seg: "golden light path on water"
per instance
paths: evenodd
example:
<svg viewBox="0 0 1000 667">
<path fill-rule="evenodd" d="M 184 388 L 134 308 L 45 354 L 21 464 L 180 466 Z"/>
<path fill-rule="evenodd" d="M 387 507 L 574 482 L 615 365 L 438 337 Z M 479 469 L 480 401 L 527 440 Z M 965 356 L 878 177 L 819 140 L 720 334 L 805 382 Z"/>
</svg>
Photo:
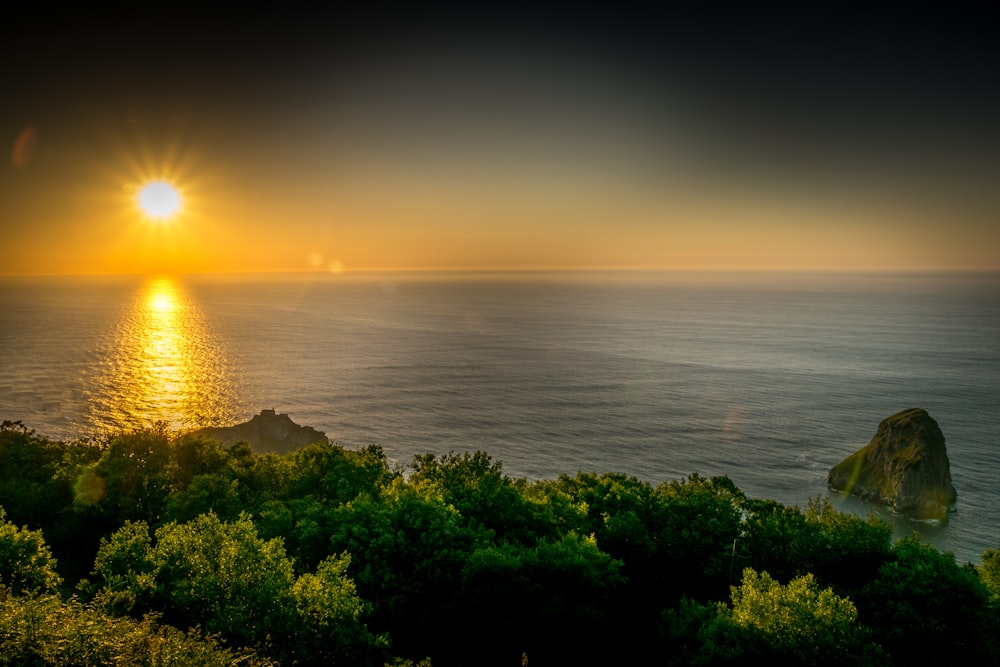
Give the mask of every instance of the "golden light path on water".
<svg viewBox="0 0 1000 667">
<path fill-rule="evenodd" d="M 231 422 L 236 417 L 236 403 L 227 375 L 224 355 L 209 333 L 200 311 L 177 280 L 167 276 L 147 279 L 124 312 L 102 353 L 101 369 L 89 398 L 90 422 L 106 433 L 164 426 L 174 431 Z"/>
</svg>

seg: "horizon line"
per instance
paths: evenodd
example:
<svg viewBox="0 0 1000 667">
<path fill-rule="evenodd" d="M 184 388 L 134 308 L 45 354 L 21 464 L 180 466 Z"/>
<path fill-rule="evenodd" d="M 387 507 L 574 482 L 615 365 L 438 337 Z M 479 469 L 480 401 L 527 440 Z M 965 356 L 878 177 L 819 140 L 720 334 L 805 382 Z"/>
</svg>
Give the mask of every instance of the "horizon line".
<svg viewBox="0 0 1000 667">
<path fill-rule="evenodd" d="M 336 271 L 309 268 L 301 269 L 287 269 L 184 270 L 47 272 L 0 272 L 0 278 L 59 277 L 108 277 L 169 276 L 284 275 L 306 277 L 344 278 L 354 275 L 397 274 L 562 274 L 607 273 L 630 274 L 654 273 L 671 274 L 707 274 L 734 273 L 752 274 L 981 274 L 1000 273 L 1000 267 L 780 267 L 742 267 L 709 266 L 705 267 L 429 267 L 383 268 L 371 267 L 353 268 Z"/>
</svg>

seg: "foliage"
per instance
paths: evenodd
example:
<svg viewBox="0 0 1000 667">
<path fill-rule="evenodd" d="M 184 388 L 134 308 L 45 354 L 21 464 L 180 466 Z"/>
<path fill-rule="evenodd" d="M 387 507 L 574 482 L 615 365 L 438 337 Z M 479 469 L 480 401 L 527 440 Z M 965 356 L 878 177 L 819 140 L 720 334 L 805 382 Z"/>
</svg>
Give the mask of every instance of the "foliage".
<svg viewBox="0 0 1000 667">
<path fill-rule="evenodd" d="M 731 581 L 734 565 L 734 545 L 740 533 L 745 496 L 727 477 L 717 477 L 708 479 L 692 474 L 684 481 L 664 484 L 656 488 L 657 503 L 654 524 L 657 543 L 657 560 L 666 559 L 669 564 L 664 582 L 666 593 L 678 598 L 683 594 L 703 599 L 716 599 L 725 594 Z"/>
<path fill-rule="evenodd" d="M 805 512 L 805 517 L 811 528 L 813 543 L 809 549 L 807 560 L 810 570 L 822 581 L 836 586 L 841 590 L 854 594 L 864 585 L 875 578 L 880 567 L 891 558 L 892 546 L 892 530 L 890 525 L 874 514 L 865 519 L 852 514 L 837 511 L 827 498 L 815 498 L 810 500 Z"/>
<path fill-rule="evenodd" d="M 103 542 L 94 565 L 99 588 L 95 599 L 110 611 L 142 614 L 161 609 L 165 621 L 174 625 L 195 624 L 237 646 L 255 647 L 265 654 L 286 659 L 299 659 L 321 653 L 329 659 L 373 651 L 377 642 L 361 625 L 362 604 L 345 572 L 349 559 L 324 561 L 316 572 L 296 578 L 280 539 L 261 540 L 247 514 L 232 522 L 223 522 L 211 512 L 184 524 L 171 523 L 156 530 L 152 540 L 144 523 L 129 523 Z"/>
<path fill-rule="evenodd" d="M 501 463 L 492 461 L 485 452 L 449 454 L 438 459 L 432 454 L 414 456 L 410 482 L 416 485 L 429 484 L 434 486 L 446 502 L 453 506 L 473 529 L 489 531 L 494 539 L 515 541 L 529 545 L 541 537 L 556 535 L 555 527 L 541 513 L 537 504 L 523 494 L 511 479 L 503 475 Z"/>
<path fill-rule="evenodd" d="M 70 492 L 69 486 L 57 478 L 67 446 L 42 439 L 19 422 L 4 421 L 0 426 L 0 506 L 4 507 L 11 520 L 19 524 L 50 529 L 57 522 L 59 509 L 67 503 Z"/>
<path fill-rule="evenodd" d="M 911 538 L 892 545 L 889 525 L 837 511 L 826 499 L 814 498 L 804 509 L 747 497 L 727 478 L 693 476 L 657 485 L 619 473 L 565 475 L 549 480 L 512 479 L 484 452 L 416 456 L 407 475 L 392 469 L 377 445 L 354 451 L 323 442 L 283 455 L 253 453 L 245 442 L 226 446 L 202 437 L 176 436 L 160 428 L 70 444 L 47 441 L 14 421 L 0 426 L 0 583 L 0 664 L 261 664 L 270 659 L 284 664 L 511 665 L 530 655 L 532 664 L 835 664 L 997 664 L 1000 660 L 1000 551 L 988 550 L 976 568 Z M 82 599 L 58 597 L 74 589 Z"/>
<path fill-rule="evenodd" d="M 543 539 L 531 548 L 510 543 L 482 548 L 471 554 L 463 570 L 459 607 L 461 612 L 453 622 L 463 638 L 458 644 L 464 657 L 479 665 L 511 664 L 524 650 L 544 663 L 567 662 L 571 664 L 587 663 L 610 651 L 610 645 L 596 639 L 607 632 L 607 624 L 613 616 L 615 595 L 624 582 L 621 572 L 621 563 L 600 550 L 594 538 L 569 533 L 555 540 Z"/>
<path fill-rule="evenodd" d="M 858 594 L 857 603 L 862 622 L 872 628 L 881 643 L 897 662 L 927 665 L 977 664 L 995 664 L 1000 656 L 1000 617 L 990 601 L 990 590 L 980 579 L 974 567 L 957 565 L 953 554 L 940 552 L 913 536 L 897 543 L 892 552 L 892 558 L 879 569 L 878 576 Z"/>
<path fill-rule="evenodd" d="M 748 557 L 750 566 L 760 571 L 766 570 L 780 580 L 786 580 L 812 572 L 821 582 L 836 586 L 842 593 L 855 593 L 875 577 L 880 567 L 891 557 L 891 528 L 883 521 L 873 516 L 867 519 L 839 512 L 825 499 L 812 499 L 805 512 L 796 507 L 787 507 L 773 501 L 749 500 L 744 505 L 746 513 L 739 547 Z"/>
<path fill-rule="evenodd" d="M 7 520 L 5 510 L 0 506 L 0 584 L 16 594 L 27 593 L 52 592 L 62 582 L 55 570 L 55 563 L 41 531 L 31 531 L 26 528 L 19 528 Z"/>
<path fill-rule="evenodd" d="M 380 447 L 373 445 L 356 452 L 348 451 L 339 446 L 327 443 L 316 443 L 294 451 L 290 456 L 290 478 L 287 486 L 290 497 L 310 497 L 327 504 L 343 504 L 362 494 L 376 493 L 396 476 L 390 472 L 383 452 Z"/>
<path fill-rule="evenodd" d="M 0 588 L 0 665 L 100 666 L 139 667 L 154 665 L 171 665 L 197 667 L 265 667 L 275 664 L 247 650 L 236 651 L 222 647 L 215 638 L 203 636 L 195 630 L 184 632 L 159 623 L 153 615 L 137 620 L 108 615 L 90 605 L 85 605 L 75 598 L 64 602 L 58 595 L 14 596 Z"/>
<path fill-rule="evenodd" d="M 882 665 L 882 654 L 871 640 L 869 631 L 857 623 L 857 612 L 851 600 L 837 596 L 831 589 L 821 589 L 811 574 L 795 578 L 784 586 L 769 575 L 745 568 L 740 585 L 731 587 L 731 604 L 701 605 L 687 601 L 666 617 L 679 649 L 670 663 L 703 665 L 763 663 L 773 665 Z"/>
<path fill-rule="evenodd" d="M 742 584 L 732 589 L 732 608 L 727 615 L 736 626 L 762 636 L 769 650 L 791 658 L 796 664 L 842 664 L 852 658 L 865 641 L 865 634 L 857 625 L 857 612 L 851 600 L 839 597 L 829 588 L 820 590 L 811 574 L 795 578 L 786 585 L 778 583 L 766 573 L 759 574 L 749 568 L 744 570 Z"/>
<path fill-rule="evenodd" d="M 356 583 L 360 595 L 371 602 L 373 610 L 371 624 L 378 631 L 392 635 L 395 648 L 405 653 L 423 642 L 439 624 L 458 590 L 462 566 L 475 543 L 475 533 L 464 524 L 459 513 L 429 487 L 408 485 L 400 477 L 378 497 L 361 497 L 335 510 L 336 530 L 331 538 L 332 551 L 351 553 L 350 575 Z"/>
<path fill-rule="evenodd" d="M 981 580 L 990 590 L 995 599 L 1000 600 L 1000 550 L 991 548 L 986 550 L 982 555 L 981 560 L 981 564 L 978 569 L 978 573 Z"/>
</svg>

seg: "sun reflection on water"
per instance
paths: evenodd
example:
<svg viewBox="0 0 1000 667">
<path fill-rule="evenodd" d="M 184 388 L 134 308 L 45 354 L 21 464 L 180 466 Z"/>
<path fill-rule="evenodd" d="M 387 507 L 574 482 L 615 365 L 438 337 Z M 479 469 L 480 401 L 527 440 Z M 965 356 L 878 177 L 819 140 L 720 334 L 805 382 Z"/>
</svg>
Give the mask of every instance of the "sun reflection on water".
<svg viewBox="0 0 1000 667">
<path fill-rule="evenodd" d="M 90 421 L 104 431 L 134 430 L 162 424 L 174 431 L 230 422 L 236 417 L 237 407 L 227 375 L 224 356 L 210 335 L 200 311 L 175 279 L 167 277 L 148 279 L 126 309 L 104 351 L 99 379 L 90 397 Z"/>
</svg>

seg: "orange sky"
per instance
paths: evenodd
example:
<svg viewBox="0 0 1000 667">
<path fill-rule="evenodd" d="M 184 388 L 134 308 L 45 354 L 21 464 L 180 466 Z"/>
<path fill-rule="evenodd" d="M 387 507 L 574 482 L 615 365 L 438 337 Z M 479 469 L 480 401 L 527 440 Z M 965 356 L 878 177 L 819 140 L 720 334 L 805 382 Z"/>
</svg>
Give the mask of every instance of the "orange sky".
<svg viewBox="0 0 1000 667">
<path fill-rule="evenodd" d="M 189 38 L 190 59 L 155 40 L 104 43 L 94 54 L 58 30 L 40 31 L 2 53 L 14 79 L 12 103 L 0 116 L 9 159 L 0 173 L 0 227 L 5 243 L 2 274 L 415 269 L 653 268 L 1000 269 L 1000 226 L 997 222 L 997 133 L 989 112 L 997 97 L 973 76 L 967 88 L 939 88 L 934 98 L 919 91 L 950 80 L 951 70 L 974 59 L 955 42 L 898 73 L 887 93 L 867 77 L 899 65 L 874 48 L 841 71 L 837 44 L 802 55 L 823 74 L 804 89 L 796 53 L 742 52 L 721 42 L 652 52 L 617 48 L 646 37 L 639 27 L 627 23 L 609 44 L 573 33 L 511 29 L 456 39 L 453 28 L 434 35 L 397 25 L 391 40 L 374 30 L 338 49 L 306 48 L 318 33 L 290 34 L 262 56 L 233 41 L 217 48 L 215 32 Z M 169 180 L 182 192 L 185 207 L 172 221 L 151 221 L 136 207 L 135 192 L 149 179 Z M 933 80 L 921 79 L 924 60 L 945 63 Z M 76 69 L 66 69 L 71 53 L 81 61 Z"/>
</svg>

